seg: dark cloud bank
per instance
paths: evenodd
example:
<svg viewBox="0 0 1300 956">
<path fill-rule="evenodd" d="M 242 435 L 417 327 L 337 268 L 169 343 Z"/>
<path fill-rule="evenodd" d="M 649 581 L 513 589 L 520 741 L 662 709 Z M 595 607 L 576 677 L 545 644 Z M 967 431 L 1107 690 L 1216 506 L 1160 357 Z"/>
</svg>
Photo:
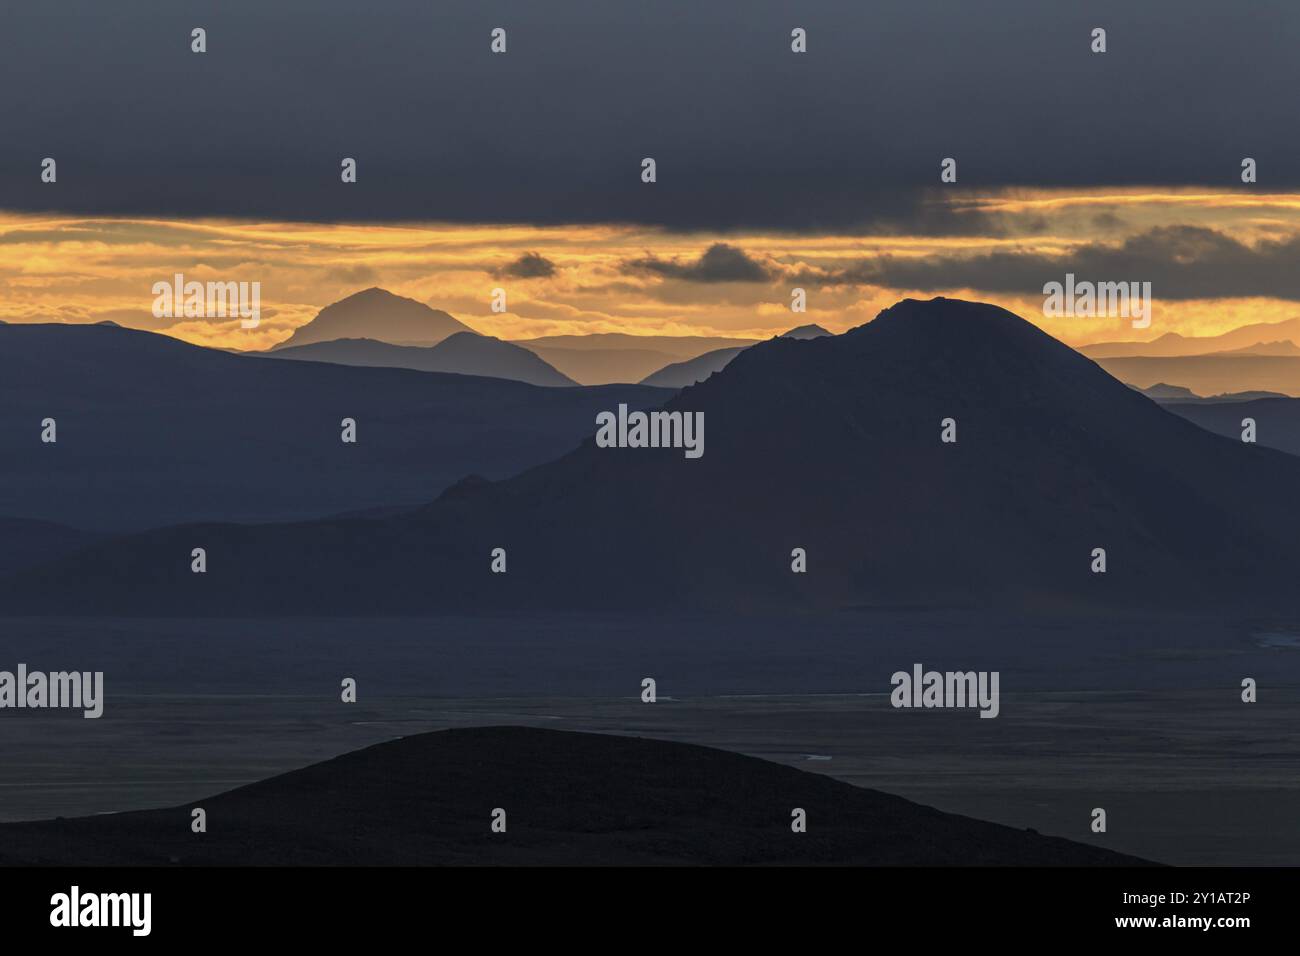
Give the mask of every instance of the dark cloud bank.
<svg viewBox="0 0 1300 956">
<path fill-rule="evenodd" d="M 1043 283 L 1061 280 L 1067 272 L 1088 280 L 1149 281 L 1162 299 L 1194 299 L 1224 297 L 1272 297 L 1300 301 L 1300 237 L 1247 245 L 1212 229 L 1190 226 L 1160 227 L 1131 237 L 1119 244 L 1089 243 L 1060 256 L 1025 252 L 997 252 L 973 256 L 933 256 L 922 259 L 882 256 L 863 260 L 844 269 L 806 272 L 800 279 L 825 285 L 873 285 L 929 291 L 971 288 L 987 292 L 1019 294 L 1041 294 Z"/>
<path fill-rule="evenodd" d="M 695 260 L 683 261 L 675 259 L 670 260 L 649 256 L 626 263 L 624 267 L 625 272 L 657 275 L 665 278 L 704 283 L 735 282 L 765 282 L 775 277 L 773 271 L 739 248 L 726 243 L 715 243 L 708 248 Z"/>
<path fill-rule="evenodd" d="M 618 4 L 392 0 L 377 6 L 341 0 L 229 0 L 219 3 L 69 1 L 6 11 L 3 47 L 10 82 L 0 86 L 0 207 L 23 210 L 337 220 L 630 221 L 686 229 L 900 230 L 956 234 L 991 228 L 984 217 L 925 201 L 945 156 L 958 158 L 959 186 L 1145 184 L 1235 185 L 1242 156 L 1259 159 L 1261 190 L 1300 185 L 1300 132 L 1290 99 L 1300 7 L 1292 3 L 1212 4 L 1195 0 L 1050 4 L 1029 0 L 996 3 L 731 0 Z M 489 53 L 489 32 L 498 25 L 508 30 L 508 53 Z M 40 183 L 39 162 L 48 155 L 59 161 L 57 184 Z M 1089 52 L 1089 30 L 1108 29 L 1109 53 Z M 339 182 L 341 158 L 358 159 L 358 183 Z M 190 29 L 208 29 L 208 53 L 190 53 Z M 789 52 L 793 26 L 808 30 L 808 54 Z M 640 160 L 657 159 L 658 183 L 640 183 Z"/>
</svg>

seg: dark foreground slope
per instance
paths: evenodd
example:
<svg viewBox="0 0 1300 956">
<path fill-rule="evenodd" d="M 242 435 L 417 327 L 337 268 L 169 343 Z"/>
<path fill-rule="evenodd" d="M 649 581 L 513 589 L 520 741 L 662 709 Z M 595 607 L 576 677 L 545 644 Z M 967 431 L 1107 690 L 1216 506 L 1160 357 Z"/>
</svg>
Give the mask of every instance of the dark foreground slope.
<svg viewBox="0 0 1300 956">
<path fill-rule="evenodd" d="M 1129 865 L 1143 861 L 1073 842 L 944 813 L 905 800 L 762 760 L 698 746 L 645 739 L 512 727 L 448 730 L 395 740 L 220 795 L 171 809 L 0 826 L 0 864 L 306 864 L 719 864 L 812 863 L 879 865 Z M 207 833 L 191 833 L 192 808 L 207 810 Z M 497 807 L 506 810 L 506 833 L 491 833 L 491 815 Z M 806 810 L 807 833 L 791 832 L 792 809 Z"/>
<path fill-rule="evenodd" d="M 656 405 L 670 394 L 640 387 L 550 389 L 497 379 L 304 362 L 272 361 L 193 346 L 166 336 L 108 326 L 60 325 L 0 325 L 0 515 L 37 519 L 90 529 L 129 530 L 182 522 L 295 520 L 368 507 L 423 504 L 468 473 L 500 478 L 565 453 L 588 433 L 597 411 L 620 401 Z M 344 445 L 339 424 L 345 416 L 357 421 L 358 442 Z M 42 443 L 42 420 L 57 421 L 57 444 Z"/>
<path fill-rule="evenodd" d="M 566 456 L 505 481 L 462 483 L 425 508 L 378 521 L 324 521 L 282 526 L 181 528 L 115 541 L 0 584 L 0 608 L 131 614 L 386 613 L 514 608 L 619 609 L 1071 604 L 1159 608 L 1219 605 L 1282 612 L 1295 611 L 1300 550 L 1300 459 L 1207 433 L 1115 380 L 1087 359 L 1004 309 L 938 298 L 900 303 L 866 325 L 836 337 L 772 340 L 743 351 L 721 372 L 672 398 L 667 409 L 705 415 L 705 454 L 694 461 L 677 448 L 597 448 L 593 437 Z M 207 547 L 209 573 L 190 574 L 188 556 L 193 547 Z M 793 548 L 807 549 L 807 574 L 790 572 Z M 508 551 L 508 573 L 490 572 L 494 548 Z M 942 420 L 955 419 L 958 442 L 941 443 Z M 1107 573 L 1091 573 L 1095 548 L 1106 549 Z"/>
</svg>

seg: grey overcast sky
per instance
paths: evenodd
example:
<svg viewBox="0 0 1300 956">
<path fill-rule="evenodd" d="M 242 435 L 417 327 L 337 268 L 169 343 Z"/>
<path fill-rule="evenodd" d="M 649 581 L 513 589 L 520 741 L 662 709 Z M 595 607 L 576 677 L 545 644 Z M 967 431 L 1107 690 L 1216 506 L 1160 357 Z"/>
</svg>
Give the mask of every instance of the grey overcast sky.
<svg viewBox="0 0 1300 956">
<path fill-rule="evenodd" d="M 1142 184 L 1235 186 L 1243 155 L 1258 159 L 1261 190 L 1300 186 L 1300 124 L 1294 103 L 1300 58 L 1300 2 L 929 0 L 502 2 L 483 0 L 121 0 L 4 0 L 0 24 L 0 209 L 104 214 L 252 217 L 333 221 L 636 222 L 685 229 L 869 230 L 900 227 L 917 234 L 978 229 L 978 219 L 920 201 L 946 156 L 957 157 L 961 187 Z M 338 173 L 343 156 L 359 160 L 359 182 L 343 189 Z M 643 188 L 638 174 L 645 155 L 659 163 L 656 189 Z M 46 155 L 58 159 L 59 182 L 42 185 L 39 164 Z M 790 53 L 790 30 L 808 30 L 808 54 Z M 507 29 L 508 53 L 489 52 L 490 30 Z M 1108 53 L 1090 52 L 1090 30 L 1107 29 Z M 207 29 L 207 53 L 189 51 L 193 27 Z"/>
</svg>

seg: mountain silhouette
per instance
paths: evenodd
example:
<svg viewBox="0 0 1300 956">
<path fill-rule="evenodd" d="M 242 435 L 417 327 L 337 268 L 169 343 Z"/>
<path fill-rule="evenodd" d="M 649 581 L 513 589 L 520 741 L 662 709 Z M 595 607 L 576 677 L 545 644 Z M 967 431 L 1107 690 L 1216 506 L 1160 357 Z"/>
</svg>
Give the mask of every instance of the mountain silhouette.
<svg viewBox="0 0 1300 956">
<path fill-rule="evenodd" d="M 322 309 L 314 319 L 294 331 L 290 337 L 276 347 L 281 348 L 342 339 L 373 339 L 396 345 L 432 346 L 459 332 L 474 331 L 445 312 L 433 309 L 415 300 L 395 295 L 385 290 L 375 287 L 351 295 Z"/>
<path fill-rule="evenodd" d="M 1300 399 L 1276 396 L 1253 399 L 1230 396 L 1221 400 L 1203 399 L 1192 402 L 1171 402 L 1168 407 L 1171 411 L 1209 431 L 1239 442 L 1243 431 L 1243 420 L 1250 419 L 1255 422 L 1257 444 L 1300 457 Z"/>
<path fill-rule="evenodd" d="M 1229 349 L 1210 354 L 1225 355 L 1260 355 L 1283 356 L 1300 356 L 1300 346 L 1289 340 L 1262 342 L 1236 349 Z"/>
<path fill-rule="evenodd" d="M 808 324 L 799 326 L 782 333 L 781 337 L 799 339 L 806 339 L 817 338 L 831 335 L 832 333 L 817 324 Z"/>
<path fill-rule="evenodd" d="M 1300 356 L 1225 352 L 1213 354 L 1170 357 L 1117 357 L 1096 359 L 1098 364 L 1120 380 L 1140 388 L 1162 383 L 1182 386 L 1200 394 L 1210 394 L 1247 391 L 1269 391 L 1300 397 Z"/>
<path fill-rule="evenodd" d="M 671 388 L 683 388 L 703 381 L 716 372 L 720 371 L 744 350 L 743 346 L 710 351 L 699 356 L 682 362 L 672 363 L 663 367 L 641 380 L 642 385 Z"/>
<path fill-rule="evenodd" d="M 630 386 L 592 389 L 541 388 L 501 379 L 265 359 L 198 347 L 163 335 L 103 325 L 8 325 L 0 327 L 0 482 L 0 516 L 45 520 L 93 530 L 127 531 L 191 521 L 263 521 L 305 519 L 365 508 L 426 503 L 469 472 L 499 479 L 564 453 L 589 432 L 595 413 L 621 401 L 657 407 L 670 393 Z M 347 416 L 358 422 L 358 442 L 346 446 L 341 442 L 341 420 Z M 57 443 L 42 443 L 43 420 L 55 419 Z M 54 554 L 34 549 L 33 560 Z"/>
<path fill-rule="evenodd" d="M 684 361 L 715 349 L 741 347 L 753 344 L 753 340 L 698 336 L 633 335 L 624 333 L 595 333 L 587 335 L 555 335 L 515 341 L 517 345 L 529 349 L 568 376 L 583 384 L 597 384 L 639 382 L 654 371 L 672 363 Z"/>
<path fill-rule="evenodd" d="M 1143 394 L 1155 401 L 1167 402 L 1172 401 L 1193 401 L 1200 400 L 1200 396 L 1185 387 L 1170 385 L 1166 383 L 1157 383 L 1148 387 L 1136 389 Z"/>
<path fill-rule="evenodd" d="M 506 480 L 480 482 L 405 514 L 373 520 L 321 521 L 277 526 L 174 528 L 107 542 L 0 583 L 2 606 L 44 608 L 53 594 L 67 610 L 136 614 L 385 613 L 551 608 L 577 609 L 961 606 L 1185 608 L 1207 606 L 1296 609 L 1294 570 L 1300 557 L 1300 519 L 1293 505 L 1300 460 L 1274 450 L 1217 437 L 1160 407 L 1029 323 L 992 305 L 938 299 L 902 302 L 847 334 L 804 341 L 776 338 L 743 351 L 721 373 L 672 397 L 664 409 L 705 416 L 705 453 L 690 460 L 680 448 L 600 448 L 591 436 L 570 454 Z M 187 555 L 194 546 L 208 547 L 209 574 L 190 574 Z M 508 552 L 508 572 L 492 573 L 490 550 Z M 806 549 L 808 573 L 791 573 L 791 552 Z M 944 420 L 955 420 L 957 442 L 940 441 Z M 1098 547 L 1106 551 L 1106 573 L 1092 572 Z"/>
<path fill-rule="evenodd" d="M 673 363 L 662 368 L 641 380 L 641 384 L 655 387 L 682 388 L 698 383 L 726 366 L 745 347 L 731 347 L 711 351 L 682 362 Z M 795 328 L 781 334 L 781 338 L 800 339 L 812 339 L 831 335 L 831 333 L 814 323 Z"/>
<path fill-rule="evenodd" d="M 1245 402 L 1266 399 L 1288 397 L 1280 393 L 1261 391 L 1230 392 L 1209 396 L 1201 396 L 1189 389 L 1179 386 L 1158 383 L 1149 387 L 1137 389 L 1141 393 L 1154 400 L 1163 404 L 1173 404 L 1185 402 L 1210 403 L 1224 403 Z"/>
<path fill-rule="evenodd" d="M 556 370 L 531 351 L 496 338 L 471 332 L 457 332 L 432 347 L 398 346 L 371 339 L 343 339 L 279 348 L 266 354 L 272 358 L 317 361 L 348 365 L 406 368 L 428 371 L 502 378 L 542 386 L 574 386 L 576 382 Z"/>
<path fill-rule="evenodd" d="M 1170 357 L 1191 356 L 1247 349 L 1254 346 L 1285 341 L 1300 345 L 1300 318 L 1270 323 L 1256 323 L 1242 326 L 1219 335 L 1211 336 L 1185 336 L 1171 331 L 1149 341 L 1105 342 L 1082 346 L 1078 350 L 1093 359 L 1127 357 Z"/>
<path fill-rule="evenodd" d="M 624 333 L 593 333 L 582 335 L 553 335 L 514 340 L 515 344 L 528 348 L 553 348 L 586 351 L 623 350 L 648 350 L 667 354 L 680 359 L 689 358 L 717 348 L 750 345 L 760 340 L 741 338 L 706 336 L 656 335 L 643 335 Z"/>
<path fill-rule="evenodd" d="M 528 347 L 540 358 L 567 376 L 585 385 L 591 385 L 639 382 L 649 372 L 675 359 L 671 354 L 647 349 L 588 349 L 541 347 Z"/>
<path fill-rule="evenodd" d="M 400 738 L 228 792 L 169 809 L 0 825 L 0 865 L 237 865 L 640 864 L 1073 865 L 1143 865 L 1145 861 L 1096 847 L 943 812 L 896 797 L 764 760 L 700 746 L 640 738 L 516 727 L 447 730 Z M 212 826 L 200 836 L 191 832 L 191 809 L 202 805 Z M 807 832 L 792 832 L 793 809 L 804 810 Z M 495 809 L 504 810 L 505 832 L 491 832 Z"/>
</svg>

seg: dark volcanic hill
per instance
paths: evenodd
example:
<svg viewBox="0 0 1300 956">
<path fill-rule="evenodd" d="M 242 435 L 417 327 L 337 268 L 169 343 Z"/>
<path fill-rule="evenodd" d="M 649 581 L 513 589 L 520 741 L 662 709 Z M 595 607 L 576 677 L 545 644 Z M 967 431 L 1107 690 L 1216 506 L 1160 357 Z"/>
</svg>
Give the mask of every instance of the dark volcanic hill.
<svg viewBox="0 0 1300 956">
<path fill-rule="evenodd" d="M 353 294 L 321 310 L 314 319 L 294 331 L 290 337 L 275 348 L 280 348 L 348 338 L 368 338 L 399 345 L 432 346 L 457 332 L 474 331 L 447 313 L 376 287 Z"/>
<path fill-rule="evenodd" d="M 0 826 L 0 864 L 125 865 L 731 864 L 990 865 L 1142 865 L 1143 861 L 1095 847 L 946 813 L 822 776 L 722 750 L 646 739 L 513 727 L 447 730 L 394 740 L 242 788 L 170 809 Z M 191 809 L 201 806 L 207 813 L 208 832 L 191 833 Z M 490 832 L 491 815 L 497 807 L 506 811 L 506 832 Z M 791 831 L 792 809 L 806 811 L 807 832 Z"/>
<path fill-rule="evenodd" d="M 902 302 L 844 335 L 804 340 L 777 338 L 745 350 L 720 373 L 674 397 L 665 408 L 705 414 L 705 454 L 692 461 L 680 449 L 598 448 L 591 437 L 570 454 L 508 480 L 460 485 L 426 508 L 386 519 L 304 523 L 290 526 L 179 528 L 107 543 L 0 585 L 0 606 L 130 613 L 389 613 L 516 608 L 769 608 L 921 605 L 1228 606 L 1293 612 L 1300 555 L 1300 514 L 1293 506 L 1300 459 L 1210 434 L 1118 382 L 1089 360 L 1011 313 L 993 306 L 937 299 Z M 210 573 L 191 575 L 185 557 L 196 545 L 208 547 Z M 791 548 L 807 549 L 808 573 L 790 572 Z M 508 573 L 490 573 L 490 550 L 508 551 Z M 942 419 L 957 421 L 957 443 L 940 442 Z M 1107 573 L 1091 573 L 1094 548 L 1107 551 Z"/>
<path fill-rule="evenodd" d="M 574 386 L 576 382 L 562 374 L 531 351 L 496 338 L 471 332 L 457 332 L 432 347 L 398 346 L 370 339 L 343 339 L 300 346 L 283 347 L 265 354 L 272 358 L 317 361 L 356 366 L 408 368 L 417 370 L 501 378 L 542 386 Z"/>
<path fill-rule="evenodd" d="M 109 326 L 8 324 L 0 327 L 0 516 L 45 520 L 95 530 L 130 530 L 189 521 L 267 521 L 318 517 L 352 509 L 425 503 L 468 473 L 501 478 L 565 453 L 588 433 L 596 412 L 620 401 L 659 405 L 670 393 L 635 387 L 553 389 L 496 379 L 389 369 L 268 360 L 193 346 L 166 336 Z M 340 422 L 346 416 L 358 421 L 358 443 L 342 444 Z M 48 417 L 57 421 L 57 444 L 41 443 L 42 421 Z M 51 556 L 36 549 L 31 559 Z"/>
</svg>

